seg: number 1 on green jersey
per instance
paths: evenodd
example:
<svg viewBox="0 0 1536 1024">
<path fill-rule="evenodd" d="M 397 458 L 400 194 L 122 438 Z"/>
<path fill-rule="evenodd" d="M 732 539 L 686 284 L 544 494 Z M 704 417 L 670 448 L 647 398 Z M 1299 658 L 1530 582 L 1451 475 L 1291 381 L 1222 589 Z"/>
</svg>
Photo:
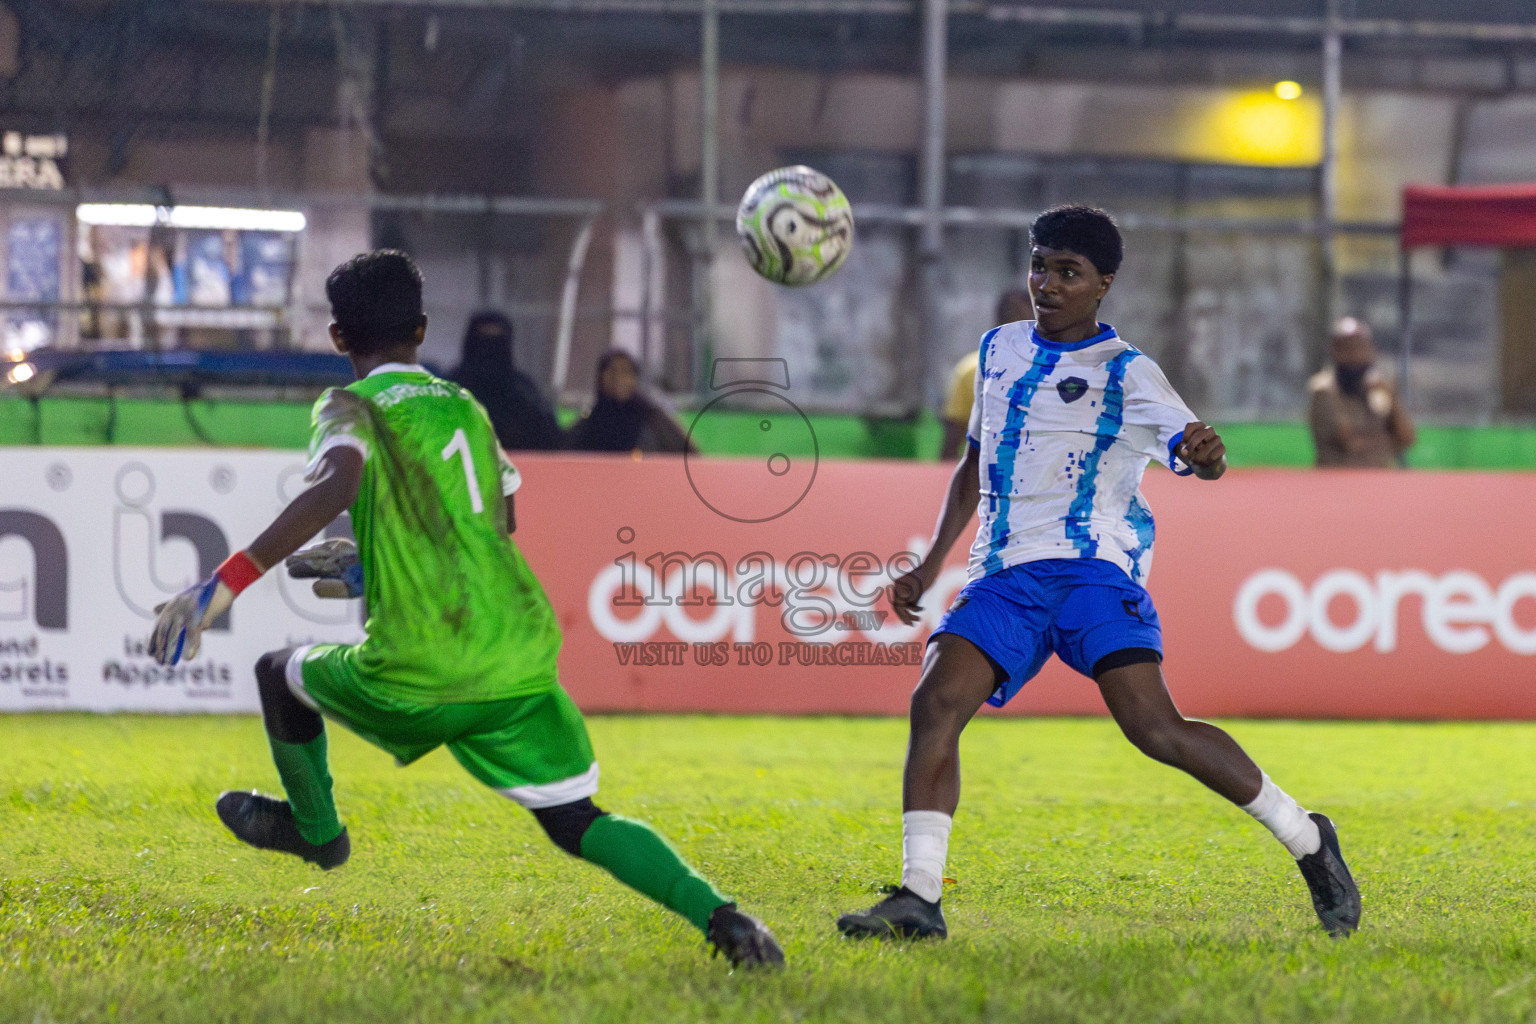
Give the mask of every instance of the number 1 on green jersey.
<svg viewBox="0 0 1536 1024">
<path fill-rule="evenodd" d="M 443 461 L 449 461 L 454 453 L 458 453 L 462 461 L 473 512 L 477 514 L 482 513 L 484 509 L 483 501 L 476 479 L 472 456 L 464 429 L 461 427 L 456 429 L 451 440 L 441 453 Z"/>
</svg>

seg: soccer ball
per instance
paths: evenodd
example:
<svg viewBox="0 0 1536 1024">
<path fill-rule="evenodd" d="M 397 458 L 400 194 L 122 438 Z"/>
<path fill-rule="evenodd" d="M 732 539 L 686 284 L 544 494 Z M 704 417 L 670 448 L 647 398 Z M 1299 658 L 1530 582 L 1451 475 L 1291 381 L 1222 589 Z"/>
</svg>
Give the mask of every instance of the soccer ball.
<svg viewBox="0 0 1536 1024">
<path fill-rule="evenodd" d="M 791 166 L 773 170 L 755 180 L 747 189 L 737 211 L 736 229 L 749 262 L 760 276 L 780 284 L 799 286 L 818 282 L 833 273 L 847 257 L 853 242 L 854 224 L 850 205 L 845 195 L 829 177 L 807 166 Z"/>
</svg>

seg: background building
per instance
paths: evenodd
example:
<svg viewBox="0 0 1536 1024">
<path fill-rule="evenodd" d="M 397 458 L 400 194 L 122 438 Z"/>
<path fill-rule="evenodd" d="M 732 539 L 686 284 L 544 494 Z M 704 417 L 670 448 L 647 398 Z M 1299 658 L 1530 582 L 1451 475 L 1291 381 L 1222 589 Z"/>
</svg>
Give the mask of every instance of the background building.
<svg viewBox="0 0 1536 1024">
<path fill-rule="evenodd" d="M 337 261 L 370 245 L 397 245 L 417 256 L 430 280 L 429 359 L 451 365 L 466 316 L 483 305 L 506 308 L 518 327 L 518 362 L 572 402 L 588 390 L 597 353 L 614 344 L 642 355 L 656 383 L 687 400 L 711 354 L 786 357 L 807 406 L 899 418 L 934 403 L 944 367 L 986 330 L 995 293 L 1020 279 L 1028 220 L 1045 205 L 1075 199 L 1106 205 L 1127 227 L 1129 259 L 1105 311 L 1207 415 L 1228 419 L 1296 419 L 1334 310 L 1369 317 L 1388 356 L 1400 349 L 1398 217 L 1405 183 L 1487 183 L 1536 179 L 1536 10 L 1508 0 L 1409 3 L 1384 0 L 1129 0 L 1040 4 L 923 0 L 488 0 L 484 3 L 288 4 L 213 0 L 11 0 L 0 12 L 0 189 L 8 349 L 79 345 L 325 349 L 322 276 Z M 1424 250 L 1414 254 L 1412 400 L 1418 415 L 1465 423 L 1529 414 L 1503 368 L 1536 341 L 1525 318 L 1500 314 L 1533 273 L 1522 253 Z M 825 285 L 793 292 L 761 283 L 737 257 L 727 221 L 736 196 L 760 172 L 787 162 L 810 162 L 839 180 L 859 214 L 859 241 L 846 267 Z M 301 211 L 302 231 L 82 223 L 80 201 Z M 706 191 L 717 200 L 715 259 L 701 229 Z"/>
</svg>

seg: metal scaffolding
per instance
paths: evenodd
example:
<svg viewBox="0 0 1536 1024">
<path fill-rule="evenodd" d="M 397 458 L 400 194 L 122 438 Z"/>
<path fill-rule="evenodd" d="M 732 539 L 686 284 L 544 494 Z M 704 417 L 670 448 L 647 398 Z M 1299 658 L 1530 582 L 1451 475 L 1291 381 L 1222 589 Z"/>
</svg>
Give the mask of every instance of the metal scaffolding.
<svg viewBox="0 0 1536 1024">
<path fill-rule="evenodd" d="M 951 0 L 949 14 L 1023 23 L 1045 27 L 1108 29 L 1139 35 L 1147 32 L 1321 38 L 1329 32 L 1329 16 L 1299 16 L 1195 13 L 1043 5 L 983 0 Z M 821 15 L 921 17 L 926 0 L 333 0 L 333 6 L 356 8 L 417 8 L 441 10 L 570 13 L 618 13 L 693 16 L 711 3 L 721 15 L 794 16 Z M 1338 33 L 1345 38 L 1450 40 L 1485 43 L 1536 43 L 1536 24 L 1424 18 L 1336 18 Z M 281 5 L 287 0 L 219 0 L 230 5 Z"/>
</svg>

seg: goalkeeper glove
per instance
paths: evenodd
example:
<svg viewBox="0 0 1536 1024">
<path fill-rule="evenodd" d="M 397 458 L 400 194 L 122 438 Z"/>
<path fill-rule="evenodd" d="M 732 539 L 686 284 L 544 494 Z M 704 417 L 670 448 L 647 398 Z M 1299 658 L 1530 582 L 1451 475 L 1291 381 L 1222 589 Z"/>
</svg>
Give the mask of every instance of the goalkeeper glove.
<svg viewBox="0 0 1536 1024">
<path fill-rule="evenodd" d="M 363 596 L 363 573 L 355 542 L 346 538 L 332 538 L 287 557 L 285 563 L 289 576 L 296 579 L 314 579 L 313 592 L 321 598 L 355 598 Z"/>
<path fill-rule="evenodd" d="M 170 666 L 195 657 L 200 645 L 201 632 L 227 610 L 237 595 L 262 575 L 263 571 L 244 550 L 227 558 L 209 579 L 188 588 L 155 609 L 158 615 L 150 641 L 150 654 L 160 664 Z"/>
</svg>

